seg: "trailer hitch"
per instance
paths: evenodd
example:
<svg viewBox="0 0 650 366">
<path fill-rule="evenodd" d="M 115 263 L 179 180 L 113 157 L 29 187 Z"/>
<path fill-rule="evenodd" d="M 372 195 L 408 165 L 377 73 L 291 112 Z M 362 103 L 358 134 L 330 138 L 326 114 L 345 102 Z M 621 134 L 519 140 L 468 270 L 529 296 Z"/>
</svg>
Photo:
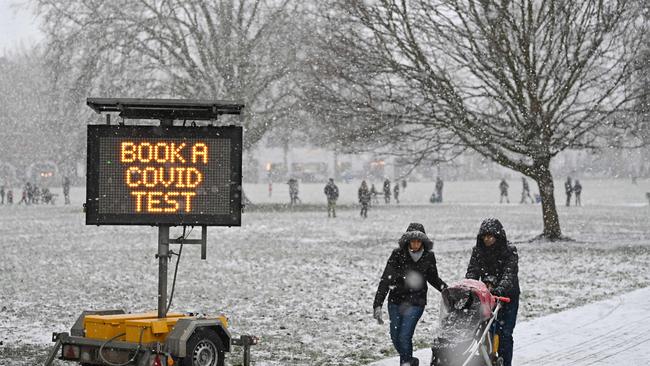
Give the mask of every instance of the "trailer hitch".
<svg viewBox="0 0 650 366">
<path fill-rule="evenodd" d="M 50 366 L 52 363 L 62 345 L 61 337 L 63 336 L 63 337 L 67 336 L 67 333 L 56 333 L 56 332 L 52 334 L 52 341 L 56 343 L 55 344 L 49 353 L 44 364 L 44 366 Z"/>
<path fill-rule="evenodd" d="M 236 338 L 231 340 L 231 344 L 234 345 L 243 347 L 244 352 L 243 356 L 244 360 L 243 361 L 243 366 L 250 366 L 250 346 L 259 344 L 259 337 L 250 335 L 243 335 L 239 337 L 241 338 Z"/>
</svg>

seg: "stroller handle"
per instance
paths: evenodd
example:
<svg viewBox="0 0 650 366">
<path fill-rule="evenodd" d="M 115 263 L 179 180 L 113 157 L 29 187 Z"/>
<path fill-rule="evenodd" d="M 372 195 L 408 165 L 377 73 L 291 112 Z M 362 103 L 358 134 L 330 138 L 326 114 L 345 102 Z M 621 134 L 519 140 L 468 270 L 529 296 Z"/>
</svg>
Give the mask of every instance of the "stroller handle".
<svg viewBox="0 0 650 366">
<path fill-rule="evenodd" d="M 511 301 L 509 297 L 507 297 L 493 296 L 494 299 L 501 302 L 506 303 L 510 303 Z"/>
</svg>

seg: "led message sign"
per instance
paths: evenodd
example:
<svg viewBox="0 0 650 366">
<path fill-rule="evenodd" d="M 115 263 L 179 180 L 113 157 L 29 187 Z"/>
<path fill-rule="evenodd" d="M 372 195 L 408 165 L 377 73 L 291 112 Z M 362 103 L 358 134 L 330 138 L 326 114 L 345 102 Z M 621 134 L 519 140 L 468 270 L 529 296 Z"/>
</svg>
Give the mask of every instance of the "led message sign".
<svg viewBox="0 0 650 366">
<path fill-rule="evenodd" d="M 241 157 L 242 127 L 171 127 L 90 125 L 88 129 L 88 157 L 86 219 L 87 224 L 207 225 L 212 226 L 238 226 L 241 221 Z"/>
</svg>

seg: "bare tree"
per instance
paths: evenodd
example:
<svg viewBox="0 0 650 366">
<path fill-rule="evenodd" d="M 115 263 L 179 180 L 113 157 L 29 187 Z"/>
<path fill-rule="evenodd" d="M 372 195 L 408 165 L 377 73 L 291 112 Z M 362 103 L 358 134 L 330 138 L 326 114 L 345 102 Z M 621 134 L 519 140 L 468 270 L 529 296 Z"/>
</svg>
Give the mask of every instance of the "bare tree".
<svg viewBox="0 0 650 366">
<path fill-rule="evenodd" d="M 638 2 L 630 0 L 548 0 L 438 0 L 401 0 L 352 1 L 334 0 L 323 12 L 319 41 L 313 46 L 322 53 L 315 57 L 305 85 L 305 105 L 341 131 L 337 137 L 352 144 L 376 140 L 397 150 L 406 145 L 408 155 L 424 157 L 457 151 L 460 145 L 470 148 L 501 165 L 531 177 L 538 183 L 541 196 L 545 239 L 555 240 L 562 237 L 553 191 L 553 179 L 550 169 L 551 159 L 565 149 L 588 149 L 617 145 L 633 141 L 634 119 L 626 117 L 639 95 L 630 80 L 640 40 L 647 27 L 638 11 Z"/>
<path fill-rule="evenodd" d="M 42 81 L 45 77 L 44 67 L 41 61 L 43 52 L 35 48 L 11 53 L 0 58 L 0 143 L 1 149 L 0 162 L 6 162 L 25 167 L 36 161 L 52 160 L 58 163 L 58 148 L 51 143 L 52 134 L 56 128 L 41 107 L 48 104 L 47 90 Z"/>
<path fill-rule="evenodd" d="M 82 100 L 90 94 L 147 97 L 166 97 L 232 99 L 244 102 L 247 106 L 243 120 L 245 131 L 245 147 L 253 146 L 273 123 L 275 115 L 287 108 L 285 102 L 293 89 L 282 86 L 294 67 L 295 54 L 298 44 L 290 23 L 297 6 L 290 0 L 220 0 L 208 2 L 197 0 L 120 0 L 112 1 L 90 0 L 34 0 L 37 12 L 42 15 L 47 39 L 48 55 L 55 81 L 53 88 L 65 99 L 68 112 L 80 110 Z M 58 115 L 64 116 L 66 111 L 59 111 Z"/>
</svg>

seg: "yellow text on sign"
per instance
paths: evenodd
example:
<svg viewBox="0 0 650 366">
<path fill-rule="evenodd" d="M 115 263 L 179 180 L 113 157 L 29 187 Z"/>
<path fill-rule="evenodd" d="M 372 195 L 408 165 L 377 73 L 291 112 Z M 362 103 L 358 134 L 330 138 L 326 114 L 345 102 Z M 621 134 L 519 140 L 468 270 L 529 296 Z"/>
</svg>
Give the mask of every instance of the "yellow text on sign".
<svg viewBox="0 0 650 366">
<path fill-rule="evenodd" d="M 202 142 L 196 142 L 190 146 L 186 143 L 160 141 L 156 142 L 145 142 L 123 141 L 120 146 L 120 163 L 127 164 L 124 174 L 124 184 L 132 190 L 131 195 L 135 203 L 135 211 L 139 213 L 165 213 L 170 214 L 180 212 L 190 213 L 193 207 L 192 200 L 196 195 L 196 190 L 204 180 L 204 175 L 201 169 L 208 163 L 208 145 Z M 138 164 L 138 167 L 129 163 Z"/>
<path fill-rule="evenodd" d="M 208 163 L 208 146 L 204 143 L 199 142 L 194 144 L 191 149 L 186 149 L 186 143 L 160 142 L 154 143 L 146 142 L 138 143 L 127 141 L 121 143 L 120 163 L 131 163 L 135 162 L 142 163 L 176 163 L 181 164 L 190 163 L 195 164 L 199 162 L 206 164 Z"/>
</svg>

